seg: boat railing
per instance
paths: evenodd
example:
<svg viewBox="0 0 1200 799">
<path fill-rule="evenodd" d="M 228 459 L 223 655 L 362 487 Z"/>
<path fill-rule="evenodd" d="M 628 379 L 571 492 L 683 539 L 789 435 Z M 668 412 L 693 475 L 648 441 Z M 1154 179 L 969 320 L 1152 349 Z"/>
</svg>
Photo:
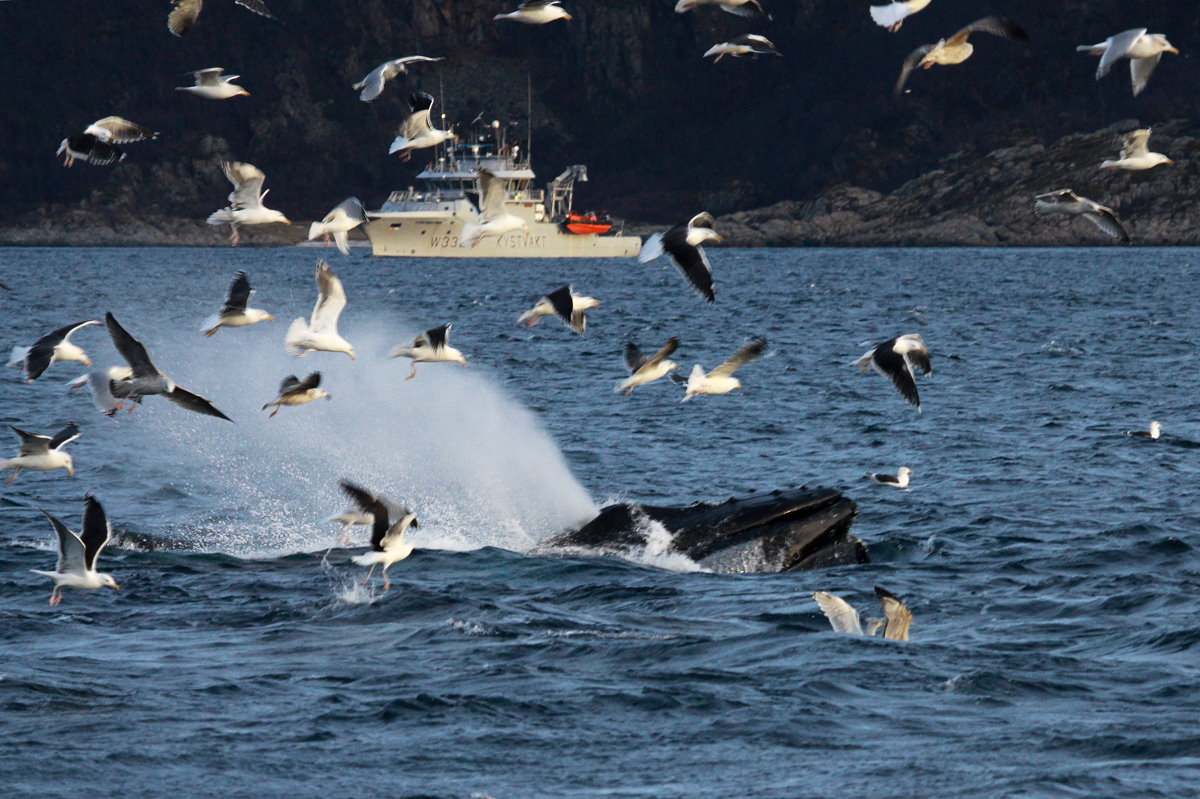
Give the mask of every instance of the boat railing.
<svg viewBox="0 0 1200 799">
<path fill-rule="evenodd" d="M 447 203 L 456 201 L 464 198 L 465 194 L 462 190 L 432 191 L 419 191 L 414 188 L 410 188 L 391 192 L 386 201 L 388 205 L 427 203 Z M 540 204 L 545 202 L 545 192 L 537 189 L 514 189 L 507 192 L 507 202 Z"/>
</svg>

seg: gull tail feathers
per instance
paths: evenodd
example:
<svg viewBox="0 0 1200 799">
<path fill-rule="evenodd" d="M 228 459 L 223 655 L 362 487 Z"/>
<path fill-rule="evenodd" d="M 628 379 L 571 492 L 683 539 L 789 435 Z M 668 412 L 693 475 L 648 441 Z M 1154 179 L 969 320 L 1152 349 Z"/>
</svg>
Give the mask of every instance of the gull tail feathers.
<svg viewBox="0 0 1200 799">
<path fill-rule="evenodd" d="M 348 233 L 344 231 L 337 231 L 332 234 L 337 249 L 345 256 L 350 256 L 350 250 L 348 242 Z"/>
<path fill-rule="evenodd" d="M 664 250 L 662 242 L 663 237 L 661 233 L 655 233 L 649 237 L 643 245 L 638 256 L 638 262 L 643 263 L 651 261 L 659 257 L 663 254 Z"/>
<path fill-rule="evenodd" d="M 326 232 L 324 223 L 315 221 L 310 225 L 310 229 L 307 238 L 310 241 L 315 239 L 322 235 Z"/>
<path fill-rule="evenodd" d="M 910 10 L 906 4 L 901 2 L 893 2 L 886 5 L 872 5 L 869 10 L 872 18 L 879 26 L 890 28 L 899 24 L 910 15 Z"/>
<path fill-rule="evenodd" d="M 9 359 L 6 366 L 17 366 L 26 360 L 31 347 L 17 345 L 12 348 Z"/>
<path fill-rule="evenodd" d="M 236 220 L 231 209 L 226 208 L 213 212 L 207 219 L 207 224 L 212 225 L 231 224 Z"/>
<path fill-rule="evenodd" d="M 301 318 L 296 318 L 290 325 L 285 336 L 285 347 L 288 353 L 297 357 L 303 354 L 307 348 L 303 345 L 309 331 L 307 319 Z"/>
</svg>

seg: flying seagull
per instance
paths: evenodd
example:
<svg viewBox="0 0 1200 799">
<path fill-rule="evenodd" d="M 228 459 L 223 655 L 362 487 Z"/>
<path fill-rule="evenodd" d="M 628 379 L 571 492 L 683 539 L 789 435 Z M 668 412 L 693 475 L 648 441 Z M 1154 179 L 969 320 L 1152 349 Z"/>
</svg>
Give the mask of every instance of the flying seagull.
<svg viewBox="0 0 1200 799">
<path fill-rule="evenodd" d="M 100 324 L 98 320 L 87 320 L 62 327 L 43 336 L 30 347 L 15 346 L 11 352 L 8 366 L 23 363 L 27 383 L 35 380 L 43 374 L 52 363 L 62 361 L 79 361 L 90 367 L 92 362 L 85 351 L 68 340 L 76 330 L 87 326 Z"/>
<path fill-rule="evenodd" d="M 1034 209 L 1037 214 L 1082 216 L 1109 236 L 1127 244 L 1131 242 L 1131 238 L 1116 213 L 1111 209 L 1096 202 L 1078 195 L 1070 189 L 1062 189 L 1036 196 Z"/>
<path fill-rule="evenodd" d="M 323 235 L 328 247 L 331 236 L 340 252 L 349 257 L 348 232 L 368 221 L 365 209 L 360 201 L 355 197 L 349 197 L 332 210 L 319 222 L 312 222 L 307 240 L 313 240 Z"/>
<path fill-rule="evenodd" d="M 122 409 L 125 403 L 113 396 L 111 389 L 111 383 L 129 380 L 132 376 L 132 370 L 126 366 L 115 366 L 105 369 L 94 369 L 66 383 L 69 390 L 81 388 L 86 385 L 89 389 L 94 404 L 99 411 L 109 418 L 113 418 L 118 410 Z"/>
<path fill-rule="evenodd" d="M 895 475 L 870 472 L 865 473 L 867 477 L 882 485 L 886 485 L 901 489 L 906 489 L 909 483 L 909 479 L 913 472 L 909 467 L 900 467 Z"/>
<path fill-rule="evenodd" d="M 532 309 L 522 314 L 518 319 L 518 323 L 524 322 L 530 327 L 537 325 L 541 317 L 556 315 L 566 324 L 579 335 L 583 335 L 587 327 L 586 310 L 596 307 L 600 304 L 599 300 L 574 293 L 570 285 L 566 285 L 544 296 Z"/>
<path fill-rule="evenodd" d="M 919 368 L 926 376 L 933 372 L 927 349 L 923 340 L 918 334 L 907 334 L 884 341 L 865 353 L 854 364 L 864 369 L 873 368 L 881 375 L 890 379 L 903 397 L 920 411 L 920 399 L 915 380 L 914 369 Z"/>
<path fill-rule="evenodd" d="M 469 364 L 462 353 L 449 345 L 448 341 L 451 324 L 445 324 L 417 336 L 409 347 L 396 346 L 389 354 L 388 358 L 405 357 L 412 359 L 412 370 L 405 380 L 411 380 L 416 376 L 418 362 L 456 362 L 465 367 Z"/>
<path fill-rule="evenodd" d="M 477 192 L 468 192 L 467 196 L 472 203 L 475 214 L 475 218 L 464 223 L 459 242 L 461 247 L 475 247 L 483 238 L 498 237 L 510 232 L 522 230 L 529 235 L 529 228 L 527 220 L 508 211 L 506 206 L 507 190 L 503 182 L 489 169 L 480 167 L 477 173 Z"/>
<path fill-rule="evenodd" d="M 233 84 L 232 81 L 237 80 L 240 75 L 223 76 L 223 68 L 218 67 L 199 70 L 191 72 L 195 85 L 185 87 L 176 87 L 176 91 L 184 91 L 206 99 L 219 100 L 227 99 L 237 96 L 250 96 L 249 92 L 241 86 Z"/>
<path fill-rule="evenodd" d="M 705 52 L 703 57 L 716 56 L 713 63 L 717 63 L 725 56 L 738 57 L 749 54 L 754 56 L 767 54 L 781 56 L 772 43 L 766 37 L 755 34 L 745 34 L 714 45 Z"/>
<path fill-rule="evenodd" d="M 431 109 L 435 101 L 433 96 L 424 92 L 418 92 L 411 95 L 409 101 L 411 112 L 402 125 L 399 133 L 389 147 L 389 154 L 400 153 L 404 162 L 410 160 L 413 151 L 438 145 L 449 139 L 458 137 L 452 131 L 435 129 L 430 120 Z"/>
<path fill-rule="evenodd" d="M 206 398 L 177 385 L 157 368 L 150 358 L 144 345 L 125 330 L 110 311 L 105 317 L 105 324 L 115 347 L 129 365 L 132 374 L 127 380 L 110 380 L 109 389 L 115 400 L 127 399 L 139 405 L 143 397 L 157 394 L 190 411 L 232 421 Z"/>
<path fill-rule="evenodd" d="M 1111 36 L 1104 41 L 1094 45 L 1077 46 L 1077 51 L 1100 57 L 1096 75 L 1097 81 L 1105 76 L 1116 62 L 1123 58 L 1129 58 L 1130 64 L 1133 97 L 1139 95 L 1144 89 L 1152 73 L 1159 62 L 1164 52 L 1178 54 L 1179 50 L 1169 43 L 1164 34 L 1149 34 L 1147 28 L 1136 28 Z"/>
<path fill-rule="evenodd" d="M 119 586 L 111 575 L 95 571 L 98 557 L 111 538 L 111 526 L 101 503 L 90 493 L 85 496 L 85 502 L 81 534 L 77 535 L 56 517 L 42 509 L 42 512 L 54 527 L 58 540 L 59 555 L 54 572 L 30 570 L 34 573 L 54 580 L 55 585 L 49 600 L 51 607 L 61 603 L 63 588 L 90 590 L 107 587 L 119 590 Z"/>
<path fill-rule="evenodd" d="M 948 39 L 942 39 L 931 45 L 923 45 L 914 50 L 905 60 L 894 90 L 895 95 L 900 95 L 911 71 L 918 67 L 929 69 L 936 64 L 948 65 L 962 63 L 972 55 L 974 47 L 967 41 L 972 32 L 982 32 L 1005 38 L 1027 41 L 1028 37 L 1024 29 L 1006 18 L 993 16 L 980 19 L 963 28 Z"/>
<path fill-rule="evenodd" d="M 912 619 L 912 614 L 902 600 L 883 588 L 876 586 L 874 590 L 881 603 L 885 619 L 868 619 L 871 625 L 866 635 L 874 636 L 882 626 L 885 639 L 905 641 L 909 640 L 909 630 Z M 830 622 L 835 632 L 864 636 L 858 612 L 840 597 L 824 592 L 814 592 L 813 597 Z"/>
<path fill-rule="evenodd" d="M 725 12 L 744 17 L 763 17 L 768 20 L 772 19 L 771 15 L 766 12 L 759 0 L 678 0 L 674 10 L 678 13 L 684 13 L 702 6 L 718 6 Z"/>
<path fill-rule="evenodd" d="M 712 269 L 702 245 L 707 242 L 720 242 L 723 238 L 713 230 L 714 219 L 708 212 L 701 212 L 686 222 L 679 224 L 660 234 L 654 234 L 647 239 L 638 256 L 639 262 L 644 263 L 654 260 L 665 252 L 669 253 L 689 283 L 709 302 L 715 302 Z"/>
<path fill-rule="evenodd" d="M 364 102 L 371 102 L 381 94 L 387 82 L 399 75 L 408 73 L 407 64 L 418 62 L 437 62 L 445 59 L 440 57 L 429 57 L 418 55 L 414 55 L 387 61 L 377 67 L 352 88 L 361 90 L 359 99 Z"/>
<path fill-rule="evenodd" d="M 872 5 L 869 9 L 870 15 L 877 25 L 887 28 L 891 32 L 898 32 L 906 18 L 922 10 L 930 4 L 931 0 L 903 0 L 881 5 Z"/>
<path fill-rule="evenodd" d="M 63 139 L 56 154 L 64 156 L 64 166 L 69 167 L 77 160 L 97 165 L 106 165 L 122 160 L 126 155 L 117 145 L 156 139 L 159 133 L 118 116 L 110 116 L 96 121 L 87 127 L 83 133 Z"/>
<path fill-rule="evenodd" d="M 561 7 L 559 0 L 527 0 L 518 6 L 517 10 L 506 14 L 498 14 L 493 17 L 494 21 L 507 20 L 532 25 L 542 25 L 560 19 L 571 21 L 572 17 L 567 11 Z"/>
<path fill-rule="evenodd" d="M 263 405 L 261 411 L 274 406 L 275 410 L 267 418 L 273 418 L 283 406 L 293 406 L 305 404 L 320 399 L 331 399 L 331 395 L 319 387 L 322 375 L 318 372 L 312 372 L 302 382 L 294 375 L 286 376 L 281 383 L 276 399 Z"/>
<path fill-rule="evenodd" d="M 71 423 L 52 437 L 31 433 L 9 425 L 21 442 L 18 453 L 14 458 L 0 462 L 0 470 L 13 469 L 13 474 L 5 481 L 10 484 L 16 480 L 22 470 L 37 471 L 49 471 L 64 468 L 72 478 L 75 473 L 72 456 L 62 448 L 79 437 L 79 429 L 75 423 Z"/>
<path fill-rule="evenodd" d="M 187 33 L 195 22 L 202 9 L 204 0 L 173 0 L 174 6 L 168 17 L 168 29 L 174 36 L 182 36 Z M 255 13 L 268 18 L 273 18 L 263 0 L 235 0 L 237 4 Z"/>
<path fill-rule="evenodd" d="M 658 380 L 677 368 L 679 364 L 667 359 L 677 349 L 679 342 L 678 337 L 673 337 L 652 356 L 645 356 L 635 343 L 631 341 L 626 344 L 624 352 L 624 359 L 631 376 L 613 390 L 619 392 L 623 391 L 627 397 L 637 387 Z"/>
<path fill-rule="evenodd" d="M 1152 421 L 1147 431 L 1125 431 L 1124 435 L 1130 437 L 1141 437 L 1156 440 L 1160 438 L 1162 425 L 1157 421 Z"/>
<path fill-rule="evenodd" d="M 710 372 L 706 374 L 701 364 L 695 364 L 686 384 L 686 393 L 682 401 L 686 401 L 694 396 L 702 394 L 724 394 L 743 387 L 740 381 L 732 376 L 735 371 L 744 365 L 759 358 L 766 351 L 767 343 L 766 338 L 756 337 L 740 349 L 730 358 Z"/>
<path fill-rule="evenodd" d="M 413 547 L 403 539 L 408 527 L 419 528 L 415 515 L 405 507 L 368 491 L 343 479 L 340 484 L 342 488 L 354 501 L 359 513 L 372 515 L 372 526 L 371 551 L 352 559 L 356 565 L 371 567 L 363 581 L 364 585 L 369 581 L 376 566 L 383 564 L 384 591 L 392 586 L 386 572 L 392 563 L 405 559 L 411 554 Z"/>
<path fill-rule="evenodd" d="M 352 345 L 338 334 L 337 325 L 339 317 L 347 302 L 345 291 L 341 281 L 324 260 L 317 260 L 316 277 L 318 297 L 309 321 L 299 317 L 291 323 L 285 337 L 285 347 L 290 354 L 301 357 L 310 352 L 317 351 L 340 352 L 347 354 L 353 361 L 357 358 Z"/>
<path fill-rule="evenodd" d="M 231 228 L 230 244 L 236 247 L 240 240 L 239 225 L 253 225 L 273 223 L 292 224 L 282 212 L 266 208 L 261 202 L 268 192 L 262 189 L 266 175 L 256 167 L 248 163 L 238 162 L 222 162 L 221 166 L 227 179 L 233 184 L 235 190 L 227 197 L 231 205 L 208 216 L 207 223 L 211 225 L 229 224 Z"/>
<path fill-rule="evenodd" d="M 235 327 L 248 326 L 263 321 L 275 321 L 274 317 L 264 310 L 247 307 L 254 292 L 245 271 L 238 271 L 230 284 L 224 304 L 220 312 L 209 317 L 204 323 L 201 330 L 206 336 L 213 336 L 222 326 Z"/>
<path fill-rule="evenodd" d="M 1160 164 L 1173 164 L 1173 160 L 1162 154 L 1150 152 L 1148 148 L 1148 139 L 1151 133 L 1151 129 L 1137 129 L 1123 136 L 1121 151 L 1117 160 L 1106 160 L 1102 162 L 1101 169 L 1120 169 L 1134 171 L 1140 171 L 1149 169 Z"/>
</svg>

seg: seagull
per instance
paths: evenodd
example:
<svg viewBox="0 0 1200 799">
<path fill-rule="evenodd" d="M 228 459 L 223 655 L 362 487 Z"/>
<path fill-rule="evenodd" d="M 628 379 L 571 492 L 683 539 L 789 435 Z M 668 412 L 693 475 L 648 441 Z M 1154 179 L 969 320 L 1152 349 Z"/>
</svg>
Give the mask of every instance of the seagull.
<svg viewBox="0 0 1200 799">
<path fill-rule="evenodd" d="M 493 21 L 506 20 L 533 25 L 545 24 L 560 19 L 571 21 L 572 17 L 567 11 L 561 7 L 559 0 L 527 0 L 518 6 L 517 10 L 506 14 L 496 14 Z"/>
<path fill-rule="evenodd" d="M 767 13 L 758 0 L 678 0 L 674 10 L 678 13 L 683 13 L 707 5 L 718 5 L 722 10 L 735 15 L 746 17 L 764 17 L 768 20 L 772 19 L 771 15 Z"/>
<path fill-rule="evenodd" d="M 871 625 L 866 635 L 874 636 L 881 626 L 884 630 L 884 639 L 905 641 L 909 640 L 909 630 L 912 619 L 912 614 L 902 600 L 883 588 L 876 586 L 874 590 L 881 604 L 886 619 L 868 619 Z M 858 612 L 844 600 L 826 592 L 814 592 L 813 597 L 830 622 L 834 632 L 864 636 Z"/>
<path fill-rule="evenodd" d="M 435 58 L 418 55 L 414 55 L 387 61 L 377 67 L 359 82 L 353 85 L 353 89 L 361 89 L 359 99 L 364 102 L 371 102 L 381 94 L 387 82 L 399 75 L 408 73 L 407 64 L 417 62 L 436 62 L 446 59 L 439 57 Z"/>
<path fill-rule="evenodd" d="M 778 56 L 782 55 L 766 37 L 755 34 L 745 34 L 724 42 L 715 44 L 704 53 L 703 57 L 715 55 L 716 57 L 713 63 L 717 63 L 725 56 L 737 57 L 748 54 L 755 56 L 769 54 Z"/>
<path fill-rule="evenodd" d="M 710 372 L 706 374 L 700 364 L 695 364 L 687 381 L 685 397 L 680 401 L 686 401 L 692 397 L 701 394 L 724 394 L 743 387 L 740 381 L 732 376 L 738 368 L 760 357 L 767 348 L 767 340 L 757 336 L 740 349 L 729 359 Z"/>
<path fill-rule="evenodd" d="M 1171 164 L 1175 162 L 1163 154 L 1148 152 L 1148 139 L 1151 133 L 1151 129 L 1139 129 L 1126 134 L 1123 139 L 1120 153 L 1118 159 L 1102 161 L 1101 169 L 1121 169 L 1133 171 L 1140 171 L 1149 169 L 1160 164 Z"/>
<path fill-rule="evenodd" d="M 284 378 L 280 386 L 277 398 L 273 401 L 263 405 L 261 410 L 265 410 L 270 407 L 276 407 L 267 418 L 273 418 L 284 405 L 293 406 L 305 404 L 322 398 L 331 400 L 331 395 L 319 387 L 322 375 L 318 372 L 312 372 L 302 382 L 294 375 L 290 375 Z"/>
<path fill-rule="evenodd" d="M 157 368 L 151 360 L 144 345 L 125 330 L 110 311 L 105 317 L 105 324 L 115 347 L 129 365 L 132 376 L 123 380 L 109 380 L 109 390 L 115 400 L 127 399 L 134 403 L 130 408 L 131 413 L 144 396 L 157 394 L 190 411 L 232 421 L 206 398 L 177 385 Z"/>
<path fill-rule="evenodd" d="M 645 356 L 634 342 L 627 342 L 624 352 L 624 359 L 631 376 L 613 390 L 619 392 L 623 390 L 628 397 L 636 387 L 658 380 L 677 368 L 679 364 L 667 359 L 677 349 L 679 341 L 677 337 L 673 337 L 652 356 Z"/>
<path fill-rule="evenodd" d="M 467 192 L 477 217 L 464 223 L 459 242 L 462 247 L 475 247 L 483 239 L 489 237 L 498 237 L 513 231 L 522 230 L 528 235 L 530 233 L 528 223 L 524 218 L 506 211 L 507 190 L 503 182 L 488 169 L 480 167 L 477 173 L 478 192 Z"/>
<path fill-rule="evenodd" d="M 226 176 L 234 186 L 234 191 L 227 197 L 231 205 L 208 216 L 207 223 L 211 225 L 229 224 L 231 228 L 231 245 L 236 247 L 240 240 L 239 225 L 252 225 L 274 223 L 292 224 L 282 212 L 266 208 L 262 204 L 262 200 L 268 192 L 262 190 L 265 174 L 255 166 L 241 162 L 222 162 L 221 166 Z"/>
<path fill-rule="evenodd" d="M 877 483 L 890 486 L 901 489 L 907 489 L 909 483 L 909 479 L 913 472 L 909 467 L 900 467 L 896 475 L 867 472 L 866 476 Z"/>
<path fill-rule="evenodd" d="M 1131 242 L 1131 238 L 1116 213 L 1111 209 L 1096 202 L 1078 195 L 1070 189 L 1062 189 L 1035 196 L 1035 213 L 1055 215 L 1082 216 L 1109 236 L 1127 244 Z"/>
<path fill-rule="evenodd" d="M 123 408 L 125 404 L 113 395 L 110 387 L 111 383 L 129 380 L 132 376 L 132 370 L 126 366 L 115 366 L 105 369 L 94 369 L 67 383 L 68 390 L 81 388 L 86 385 L 90 391 L 93 402 L 99 411 L 110 418 L 114 417 L 117 411 Z"/>
<path fill-rule="evenodd" d="M 1135 97 L 1142 92 L 1164 52 L 1179 54 L 1179 50 L 1169 43 L 1164 34 L 1149 34 L 1147 28 L 1136 28 L 1111 36 L 1104 41 L 1094 45 L 1077 46 L 1076 51 L 1101 57 L 1096 74 L 1097 81 L 1105 76 L 1118 59 L 1129 58 L 1132 83 L 1132 92 Z"/>
<path fill-rule="evenodd" d="M 61 449 L 66 445 L 79 437 L 79 429 L 75 423 L 71 423 L 52 437 L 31 433 L 9 425 L 21 442 L 17 456 L 12 459 L 0 462 L 0 470 L 13 469 L 14 473 L 5 481 L 10 484 L 16 480 L 22 470 L 37 471 L 49 471 L 61 468 L 66 469 L 68 475 L 73 477 L 75 472 L 71 455 Z"/>
<path fill-rule="evenodd" d="M 877 25 L 887 28 L 891 32 L 898 32 L 906 18 L 922 10 L 930 4 L 931 0 L 907 0 L 891 2 L 886 5 L 872 5 L 869 10 L 872 18 Z"/>
<path fill-rule="evenodd" d="M 316 279 L 318 290 L 318 297 L 309 321 L 299 317 L 291 323 L 285 337 L 285 347 L 290 354 L 301 357 L 311 351 L 343 352 L 353 360 L 357 359 L 352 346 L 337 333 L 338 319 L 347 302 L 343 284 L 325 260 L 317 260 Z"/>
<path fill-rule="evenodd" d="M 1161 424 L 1157 421 L 1151 421 L 1148 431 L 1125 431 L 1123 435 L 1131 437 L 1142 437 L 1154 440 L 1159 440 L 1161 433 Z"/>
<path fill-rule="evenodd" d="M 663 233 L 650 236 L 641 250 L 638 259 L 640 263 L 646 263 L 660 257 L 664 251 L 669 253 L 689 283 L 710 302 L 715 301 L 711 266 L 701 245 L 709 241 L 720 242 L 723 238 L 713 230 L 713 217 L 707 211 L 696 215 L 686 222 L 679 224 Z"/>
<path fill-rule="evenodd" d="M 350 533 L 353 526 L 373 526 L 374 518 L 373 514 L 361 511 L 356 507 L 328 519 L 327 522 L 337 522 L 342 525 L 336 543 L 349 544 L 353 542 Z"/>
<path fill-rule="evenodd" d="M 416 376 L 418 362 L 456 362 L 465 367 L 469 363 L 460 351 L 450 346 L 448 342 L 449 332 L 453 324 L 446 324 L 417 335 L 410 347 L 396 346 L 389 354 L 388 358 L 405 357 L 412 359 L 412 370 L 405 380 L 411 380 Z"/>
<path fill-rule="evenodd" d="M 223 76 L 223 68 L 217 67 L 191 72 L 196 85 L 184 87 L 176 87 L 176 91 L 184 91 L 206 99 L 219 100 L 227 99 L 238 96 L 251 96 L 245 88 L 231 83 L 241 75 Z"/>
<path fill-rule="evenodd" d="M 238 271 L 230 284 L 224 304 L 220 312 L 209 317 L 204 323 L 200 331 L 211 338 L 222 326 L 235 327 L 248 326 L 263 321 L 275 321 L 274 317 L 264 310 L 247 307 L 254 292 L 250 285 L 246 272 Z"/>
<path fill-rule="evenodd" d="M 319 222 L 312 222 L 308 236 L 309 241 L 323 235 L 328 247 L 331 236 L 340 252 L 349 257 L 348 232 L 368 221 L 364 205 L 355 197 L 349 197 L 332 210 Z"/>
<path fill-rule="evenodd" d="M 880 374 L 890 379 L 903 397 L 920 411 L 920 399 L 915 380 L 914 368 L 920 368 L 923 374 L 928 375 L 933 372 L 927 349 L 923 339 L 918 334 L 906 334 L 885 341 L 877 345 L 858 359 L 854 364 L 864 369 L 873 368 Z"/>
<path fill-rule="evenodd" d="M 92 325 L 99 325 L 99 320 L 89 320 L 65 326 L 43 336 L 30 347 L 14 346 L 7 365 L 13 366 L 23 362 L 27 382 L 31 382 L 41 376 L 53 362 L 66 361 L 79 361 L 90 367 L 92 362 L 84 350 L 69 341 L 69 337 L 78 329 Z"/>
<path fill-rule="evenodd" d="M 936 44 L 919 46 L 904 61 L 900 75 L 893 93 L 900 96 L 911 71 L 918 66 L 928 70 L 936 64 L 950 65 L 962 63 L 972 55 L 974 48 L 967 40 L 972 32 L 985 32 L 999 37 L 1027 41 L 1028 37 L 1024 29 L 1006 18 L 993 16 L 980 19 L 963 28 L 948 39 L 941 39 Z"/>
<path fill-rule="evenodd" d="M 601 305 L 599 300 L 574 293 L 570 285 L 566 285 L 544 296 L 531 310 L 522 314 L 518 319 L 518 323 L 524 322 L 530 327 L 537 325 L 541 317 L 557 315 L 573 330 L 581 336 L 586 330 L 586 310 Z"/>
<path fill-rule="evenodd" d="M 90 493 L 85 496 L 85 502 L 81 534 L 77 535 L 57 518 L 43 509 L 42 512 L 52 524 L 57 535 L 59 554 L 54 572 L 30 570 L 34 573 L 54 580 L 55 585 L 49 600 L 51 606 L 60 605 L 62 598 L 61 592 L 64 587 L 85 590 L 92 590 L 107 586 L 119 591 L 119 586 L 111 575 L 97 572 L 96 565 L 99 555 L 111 539 L 111 526 L 101 503 Z"/>
<path fill-rule="evenodd" d="M 182 36 L 187 33 L 195 22 L 202 9 L 204 0 L 173 0 L 174 6 L 168 17 L 168 29 L 174 36 Z M 237 4 L 255 13 L 268 18 L 273 18 L 263 0 L 235 0 Z"/>
<path fill-rule="evenodd" d="M 344 480 L 340 482 L 342 488 L 355 502 L 360 514 L 369 514 L 373 517 L 372 526 L 371 551 L 351 559 L 358 566 L 370 566 L 370 570 L 362 582 L 364 586 L 370 579 L 377 565 L 383 564 L 384 591 L 392 586 L 386 572 L 392 563 L 405 559 L 411 554 L 413 547 L 404 540 L 404 534 L 409 527 L 420 528 L 415 515 L 406 508 Z"/>
<path fill-rule="evenodd" d="M 399 133 L 389 147 L 389 154 L 401 153 L 403 161 L 409 161 L 414 150 L 435 146 L 458 136 L 451 131 L 434 129 L 430 121 L 430 113 L 435 100 L 433 96 L 424 92 L 418 92 L 411 95 L 409 101 L 411 112 L 404 122 Z"/>
<path fill-rule="evenodd" d="M 77 159 L 96 165 L 107 165 L 121 160 L 125 157 L 123 152 L 117 145 L 155 139 L 159 134 L 152 130 L 117 116 L 110 116 L 96 121 L 87 127 L 83 133 L 63 139 L 56 154 L 64 156 L 64 167 L 70 167 Z"/>
</svg>

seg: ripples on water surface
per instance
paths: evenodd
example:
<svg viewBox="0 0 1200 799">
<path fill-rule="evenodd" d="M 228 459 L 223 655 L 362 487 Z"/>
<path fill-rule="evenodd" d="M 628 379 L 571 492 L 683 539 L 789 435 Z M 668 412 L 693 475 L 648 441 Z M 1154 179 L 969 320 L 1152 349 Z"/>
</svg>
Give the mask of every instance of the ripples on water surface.
<svg viewBox="0 0 1200 799">
<path fill-rule="evenodd" d="M 695 797 L 916 796 L 1185 797 L 1200 783 L 1197 457 L 1197 250 L 724 250 L 713 253 L 719 302 L 707 307 L 665 266 L 627 261 L 410 261 L 302 250 L 6 249 L 5 346 L 110 309 L 178 382 L 213 399 L 237 424 L 192 415 L 156 398 L 111 422 L 62 384 L 81 370 L 61 363 L 28 387 L 11 368 L 0 380 L 0 420 L 43 432 L 77 418 L 76 478 L 27 472 L 0 493 L 6 548 L 0 580 L 0 792 L 5 796 L 294 796 Z M 785 575 L 717 575 L 607 559 L 529 557 L 518 553 L 616 498 L 679 503 L 806 482 L 842 486 L 861 506 L 855 529 L 872 547 L 872 565 Z M 390 570 L 396 586 L 385 596 L 358 587 L 346 550 L 321 558 L 335 533 L 323 520 L 344 507 L 335 482 L 344 475 L 412 504 L 422 521 L 415 555 Z M 77 528 L 85 489 L 99 494 L 119 530 L 173 545 L 156 551 L 110 548 L 103 560 L 124 590 L 68 593 L 58 610 L 46 605 L 50 584 L 27 570 L 52 566 L 51 529 L 35 508 L 44 506 Z M 753 333 L 770 338 L 769 356 L 741 372 L 746 391 L 679 404 L 682 389 L 662 383 L 615 395 L 626 337 L 652 349 L 678 334 L 680 364 L 715 366 Z M 281 348 L 288 320 L 312 310 L 314 255 L 329 256 L 351 299 L 340 326 L 361 359 L 320 353 L 294 361 Z M 873 616 L 875 583 L 908 598 L 915 617 L 910 644 L 833 635 L 808 594 L 830 589 Z M 936 374 L 920 381 L 925 413 L 908 408 L 883 379 L 850 366 L 868 342 L 919 331 L 930 345 Z M 205 338 L 196 331 L 241 267 L 279 321 Z M 566 282 L 601 301 L 582 340 L 553 320 L 527 331 L 513 323 L 541 294 Z M 426 365 L 407 383 L 408 362 L 383 359 L 391 345 L 447 320 L 472 366 Z M 260 410 L 285 374 L 320 368 L 334 400 L 284 410 L 270 422 Z M 862 472 L 914 468 L 912 491 L 871 486 Z M 102 329 L 75 335 L 100 365 L 117 362 Z M 1119 435 L 1162 420 L 1166 438 L 1155 443 Z"/>
</svg>

